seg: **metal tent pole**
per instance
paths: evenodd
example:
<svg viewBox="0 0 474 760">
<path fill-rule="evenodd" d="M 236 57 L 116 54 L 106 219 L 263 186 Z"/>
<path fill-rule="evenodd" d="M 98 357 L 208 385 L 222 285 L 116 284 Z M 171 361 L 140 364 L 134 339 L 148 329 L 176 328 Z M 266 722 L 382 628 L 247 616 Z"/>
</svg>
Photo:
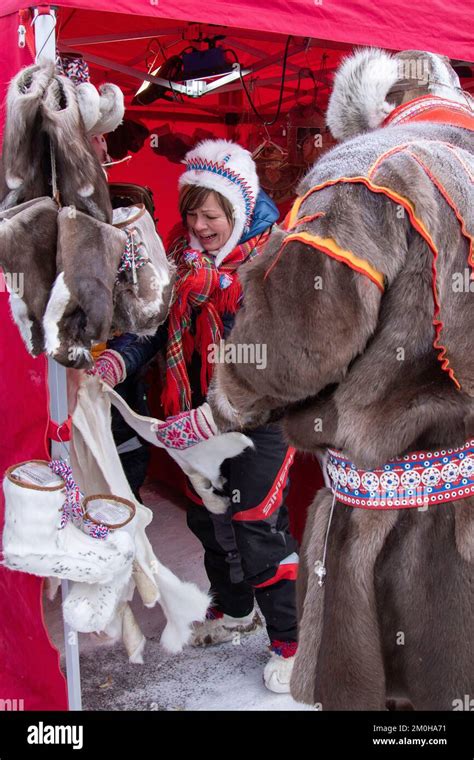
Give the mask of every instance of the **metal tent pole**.
<svg viewBox="0 0 474 760">
<path fill-rule="evenodd" d="M 63 619 L 68 697 L 69 710 L 82 710 L 78 635 Z M 56 61 L 56 13 L 54 9 L 50 9 L 48 13 L 42 15 L 35 7 L 33 20 L 35 33 L 36 61 L 47 60 Z M 50 414 L 52 419 L 59 423 L 65 421 L 68 416 L 67 387 L 66 369 L 49 357 L 48 362 L 48 380 L 50 395 Z M 59 458 L 64 452 L 64 447 L 68 450 L 67 444 L 52 441 L 51 454 L 53 458 Z M 66 598 L 68 591 L 68 580 L 62 580 L 61 585 L 62 601 Z"/>
</svg>

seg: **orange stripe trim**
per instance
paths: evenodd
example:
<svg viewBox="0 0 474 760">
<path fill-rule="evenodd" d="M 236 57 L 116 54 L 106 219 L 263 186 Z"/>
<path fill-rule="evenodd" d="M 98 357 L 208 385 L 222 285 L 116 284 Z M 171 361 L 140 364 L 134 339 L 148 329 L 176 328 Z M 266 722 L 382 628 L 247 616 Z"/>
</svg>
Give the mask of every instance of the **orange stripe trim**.
<svg viewBox="0 0 474 760">
<path fill-rule="evenodd" d="M 421 220 L 416 215 L 412 203 L 407 199 L 389 188 L 375 184 L 369 177 L 357 176 L 353 177 L 342 177 L 332 180 L 328 180 L 310 188 L 304 196 L 296 201 L 294 209 L 298 203 L 298 208 L 312 194 L 327 187 L 343 184 L 363 184 L 371 191 L 385 195 L 405 208 L 408 214 L 411 223 L 427 243 L 433 254 L 433 263 L 432 267 L 433 277 L 433 297 L 435 307 L 433 321 L 435 329 L 435 337 L 432 346 L 439 352 L 437 357 L 441 364 L 442 369 L 446 371 L 457 388 L 461 390 L 461 385 L 455 376 L 453 370 L 449 365 L 449 360 L 446 354 L 446 347 L 439 342 L 442 328 L 442 321 L 438 319 L 440 312 L 440 306 L 437 293 L 436 280 L 436 263 L 438 256 L 438 250 L 431 236 Z M 267 271 L 264 280 L 278 261 L 285 245 L 283 245 L 271 267 Z M 398 145 L 396 149 L 392 149 L 392 153 L 401 148 Z M 401 147 L 406 148 L 408 144 Z M 384 157 L 388 156 L 389 151 Z"/>
<path fill-rule="evenodd" d="M 321 211 L 322 212 L 316 212 L 315 214 L 309 215 L 304 216 L 294 222 L 292 228 L 298 227 L 299 226 L 305 223 L 308 223 L 314 221 L 314 220 L 325 216 L 325 212 Z"/>
<path fill-rule="evenodd" d="M 453 200 L 451 198 L 446 189 L 438 179 L 438 178 L 434 176 L 429 168 L 419 157 L 410 151 L 407 151 L 412 158 L 417 162 L 437 188 L 454 212 L 460 224 L 463 235 L 465 236 L 469 243 L 469 255 L 468 262 L 472 267 L 474 264 L 474 238 L 471 236 L 466 227 L 465 221 Z"/>
<path fill-rule="evenodd" d="M 474 177 L 469 166 L 465 164 L 463 160 L 456 151 L 456 147 L 449 143 L 439 141 L 450 150 L 458 161 L 462 166 L 467 174 L 471 183 L 474 183 Z"/>
<path fill-rule="evenodd" d="M 380 166 L 385 160 L 398 153 L 404 151 L 409 148 L 414 141 L 396 146 L 379 156 L 369 169 L 368 174 L 368 178 L 372 179 L 373 175 Z"/>
<path fill-rule="evenodd" d="M 384 293 L 384 275 L 373 267 L 365 260 L 357 256 L 352 252 L 342 248 L 331 238 L 322 238 L 307 232 L 291 233 L 283 243 L 283 248 L 288 242 L 299 241 L 309 245 L 317 250 L 319 250 L 333 258 L 346 264 L 356 271 L 367 276 Z"/>
<path fill-rule="evenodd" d="M 453 370 L 449 365 L 449 360 L 446 354 L 446 347 L 440 343 L 440 336 L 442 328 L 442 322 L 438 318 L 440 311 L 440 305 L 438 299 L 436 284 L 436 263 L 438 256 L 438 250 L 423 223 L 415 214 L 414 209 L 410 201 L 397 193 L 383 186 L 378 186 L 365 177 L 358 177 L 354 178 L 342 178 L 330 182 L 332 184 L 356 182 L 364 184 L 372 191 L 384 194 L 404 207 L 408 214 L 412 224 L 429 246 L 433 254 L 433 264 L 432 268 L 433 276 L 433 297 L 435 307 L 433 321 L 433 325 L 435 328 L 435 338 L 433 342 L 433 347 L 439 352 L 437 357 L 441 364 L 442 369 L 446 371 L 457 388 L 461 388 L 460 384 L 454 374 Z"/>
</svg>

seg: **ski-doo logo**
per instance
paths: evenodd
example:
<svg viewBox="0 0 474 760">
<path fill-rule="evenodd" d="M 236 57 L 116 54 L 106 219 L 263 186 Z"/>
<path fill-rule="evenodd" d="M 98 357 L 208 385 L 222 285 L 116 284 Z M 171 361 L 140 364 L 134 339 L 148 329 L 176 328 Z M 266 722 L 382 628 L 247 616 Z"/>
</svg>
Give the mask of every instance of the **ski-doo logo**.
<svg viewBox="0 0 474 760">
<path fill-rule="evenodd" d="M 73 750 L 79 750 L 83 748 L 83 726 L 46 725 L 42 722 L 36 725 L 30 725 L 28 728 L 27 743 L 37 745 L 46 744 L 51 744 L 72 745 Z"/>
</svg>

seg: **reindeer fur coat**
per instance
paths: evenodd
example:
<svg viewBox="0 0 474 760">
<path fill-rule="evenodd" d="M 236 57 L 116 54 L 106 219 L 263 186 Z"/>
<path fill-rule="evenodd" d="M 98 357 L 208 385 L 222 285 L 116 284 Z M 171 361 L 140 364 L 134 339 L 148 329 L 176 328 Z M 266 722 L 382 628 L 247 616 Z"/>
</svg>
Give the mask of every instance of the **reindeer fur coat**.
<svg viewBox="0 0 474 760">
<path fill-rule="evenodd" d="M 473 287 L 455 288 L 456 277 L 472 272 L 474 224 L 474 131 L 447 123 L 413 122 L 373 129 L 374 123 L 354 112 L 358 92 L 353 80 L 351 92 L 337 90 L 338 103 L 332 107 L 345 124 L 356 124 L 352 138 L 325 154 L 302 181 L 290 222 L 275 230 L 263 255 L 243 269 L 244 303 L 228 342 L 267 345 L 267 369 L 248 364 L 220 365 L 216 369 L 209 398 L 217 423 L 222 430 L 280 419 L 289 442 L 302 451 L 320 452 L 330 445 L 359 467 L 369 471 L 409 452 L 461 446 L 474 437 Z M 298 594 L 300 634 L 291 687 L 294 698 L 327 710 L 383 710 L 389 698 L 407 698 L 415 710 L 453 710 L 454 701 L 474 692 L 474 496 L 423 509 L 360 510 L 336 501 L 328 531 L 333 494 L 326 487 L 318 493 L 309 513 L 302 549 Z M 321 559 L 327 534 L 326 579 L 322 588 L 313 569 Z M 306 243 L 304 232 L 321 242 L 318 249 Z M 385 101 L 379 124 L 391 109 Z M 347 250 L 357 264 L 347 266 Z M 396 82 L 396 71 L 382 95 Z M 330 247 L 341 255 L 326 255 Z"/>
</svg>

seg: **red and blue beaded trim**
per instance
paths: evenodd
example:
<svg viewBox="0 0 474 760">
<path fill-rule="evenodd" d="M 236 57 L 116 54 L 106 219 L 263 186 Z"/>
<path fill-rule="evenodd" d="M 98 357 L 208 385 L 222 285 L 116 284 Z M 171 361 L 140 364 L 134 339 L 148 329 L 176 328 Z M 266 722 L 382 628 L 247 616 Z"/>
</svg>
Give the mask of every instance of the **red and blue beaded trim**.
<svg viewBox="0 0 474 760">
<path fill-rule="evenodd" d="M 190 159 L 186 161 L 186 171 L 207 171 L 230 181 L 236 185 L 240 190 L 244 199 L 246 220 L 245 229 L 249 227 L 256 200 L 253 192 L 250 186 L 241 175 L 225 165 L 225 161 L 231 156 L 226 156 L 223 162 L 214 162 L 198 157 Z"/>
<path fill-rule="evenodd" d="M 123 272 L 133 271 L 140 268 L 148 263 L 149 259 L 145 252 L 144 246 L 142 242 L 136 242 L 134 238 L 136 237 L 137 233 L 135 229 L 127 230 L 127 238 L 119 267 L 117 271 L 117 275 Z"/>
<path fill-rule="evenodd" d="M 463 447 L 431 451 L 414 452 L 400 458 L 391 460 L 383 466 L 369 471 L 358 468 L 338 451 L 332 449 L 328 450 L 327 470 L 337 500 L 350 506 L 368 509 L 392 509 L 418 507 L 424 507 L 456 500 L 474 495 L 474 440 L 470 440 Z"/>
</svg>

